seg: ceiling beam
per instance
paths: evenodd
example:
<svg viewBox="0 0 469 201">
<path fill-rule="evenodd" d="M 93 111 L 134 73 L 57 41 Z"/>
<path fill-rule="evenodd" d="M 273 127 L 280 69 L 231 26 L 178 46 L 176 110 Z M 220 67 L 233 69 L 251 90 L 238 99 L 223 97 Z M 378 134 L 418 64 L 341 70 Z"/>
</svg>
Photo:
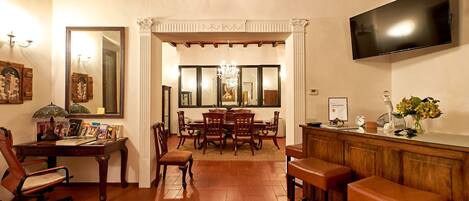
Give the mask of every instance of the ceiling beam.
<svg viewBox="0 0 469 201">
<path fill-rule="evenodd" d="M 276 41 L 272 43 L 272 47 L 277 47 L 278 45 L 278 41 Z"/>
<path fill-rule="evenodd" d="M 262 47 L 262 45 L 267 44 L 272 45 L 272 47 L 277 47 L 278 45 L 285 44 L 285 41 L 277 40 L 279 41 L 273 40 L 269 40 L 271 41 L 228 41 L 230 42 L 224 41 L 163 41 L 169 43 L 171 46 L 176 47 L 180 44 L 186 46 L 184 47 L 190 48 L 192 44 L 193 45 L 199 45 L 203 48 L 207 45 L 213 45 L 213 47 L 218 48 L 219 45 L 227 45 L 230 47 L 228 48 L 233 48 L 234 45 L 241 45 L 245 48 L 252 44 L 256 44 L 258 47 Z"/>
</svg>

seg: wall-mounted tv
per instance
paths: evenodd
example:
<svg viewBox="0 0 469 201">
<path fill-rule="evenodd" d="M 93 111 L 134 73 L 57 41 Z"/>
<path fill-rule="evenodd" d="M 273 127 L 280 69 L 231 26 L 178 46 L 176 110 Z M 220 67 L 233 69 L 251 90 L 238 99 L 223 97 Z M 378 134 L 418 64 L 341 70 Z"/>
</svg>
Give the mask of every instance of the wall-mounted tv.
<svg viewBox="0 0 469 201">
<path fill-rule="evenodd" d="M 451 43 L 452 42 L 451 25 L 451 17 L 450 0 L 398 0 L 393 2 L 351 18 L 350 19 L 350 24 L 352 40 L 353 60 L 358 59 L 409 50 Z"/>
</svg>

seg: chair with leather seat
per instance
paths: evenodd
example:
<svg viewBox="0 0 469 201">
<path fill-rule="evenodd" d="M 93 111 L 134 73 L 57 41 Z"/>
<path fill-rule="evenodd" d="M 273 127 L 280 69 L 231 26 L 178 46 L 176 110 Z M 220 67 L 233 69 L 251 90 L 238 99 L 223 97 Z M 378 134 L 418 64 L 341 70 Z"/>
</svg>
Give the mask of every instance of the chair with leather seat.
<svg viewBox="0 0 469 201">
<path fill-rule="evenodd" d="M 177 112 L 178 116 L 178 132 L 179 142 L 177 148 L 178 150 L 179 148 L 179 147 L 185 143 L 186 138 L 193 139 L 194 149 L 198 149 L 196 145 L 199 140 L 199 132 L 196 130 L 191 129 L 190 127 L 186 125 L 185 120 L 184 111 L 179 111 Z"/>
<path fill-rule="evenodd" d="M 254 154 L 254 148 L 255 146 L 253 130 L 254 116 L 256 114 L 250 113 L 235 113 L 234 116 L 234 121 L 233 142 L 234 154 L 236 157 L 238 148 L 239 142 L 244 143 L 249 143 L 251 150 L 253 156 Z"/>
<path fill-rule="evenodd" d="M 325 201 L 328 201 L 329 190 L 346 184 L 350 181 L 351 175 L 351 169 L 348 167 L 336 164 L 331 163 L 315 158 L 305 158 L 289 162 L 287 166 L 287 195 L 292 201 L 295 200 L 294 195 L 294 179 L 297 178 L 303 180 L 303 182 L 311 185 L 322 190 L 323 192 L 323 197 Z M 315 191 L 313 188 L 313 194 Z"/>
<path fill-rule="evenodd" d="M 448 201 L 445 197 L 441 195 L 416 189 L 401 185 L 380 177 L 376 176 L 372 176 L 367 178 L 348 184 L 347 191 L 348 197 L 348 201 Z"/>
<path fill-rule="evenodd" d="M 61 166 L 27 173 L 15 155 L 12 148 L 13 141 L 11 131 L 2 127 L 0 130 L 0 150 L 8 165 L 7 173 L 3 177 L 1 182 L 2 186 L 12 193 L 17 200 L 24 200 L 32 198 L 36 198 L 38 200 L 45 200 L 44 194 L 53 190 L 54 187 L 64 182 L 69 184 L 69 173 L 67 167 Z M 68 197 L 63 200 L 72 200 L 72 197 Z"/>
<path fill-rule="evenodd" d="M 193 163 L 192 152 L 186 151 L 168 151 L 166 130 L 165 132 L 164 127 L 164 123 L 157 123 L 153 125 L 153 131 L 156 149 L 156 175 L 157 177 L 155 186 L 157 187 L 159 182 L 160 176 L 160 168 L 163 164 L 163 180 L 165 179 L 166 175 L 167 166 L 179 166 L 179 168 L 182 172 L 182 185 L 185 191 L 187 185 L 186 180 L 187 169 L 189 170 L 189 174 L 191 179 L 193 179 L 192 167 Z"/>
<path fill-rule="evenodd" d="M 272 139 L 273 142 L 277 149 L 281 149 L 280 148 L 277 141 L 278 130 L 279 122 L 279 111 L 275 111 L 274 114 L 273 122 L 272 122 L 265 127 L 265 128 L 259 132 L 259 147 L 261 150 L 263 143 L 264 140 Z"/>
<path fill-rule="evenodd" d="M 301 159 L 304 158 L 303 151 L 303 144 L 295 144 L 293 145 L 287 145 L 285 148 L 285 153 L 287 157 L 287 163 L 290 162 L 292 157 L 297 159 Z M 303 185 L 295 181 L 295 186 L 300 187 L 298 188 L 303 188 Z"/>
<path fill-rule="evenodd" d="M 302 159 L 304 157 L 303 152 L 303 144 L 296 144 L 294 145 L 287 145 L 285 148 L 285 153 L 287 157 L 287 162 L 290 162 L 292 157 L 298 159 Z"/>
<path fill-rule="evenodd" d="M 224 122 L 225 114 L 223 113 L 214 112 L 210 112 L 208 113 L 203 113 L 204 128 L 203 131 L 202 135 L 203 139 L 203 154 L 205 154 L 208 142 L 219 142 L 220 155 L 222 153 L 224 146 L 225 135 L 226 131 L 223 126 L 224 126 Z"/>
</svg>

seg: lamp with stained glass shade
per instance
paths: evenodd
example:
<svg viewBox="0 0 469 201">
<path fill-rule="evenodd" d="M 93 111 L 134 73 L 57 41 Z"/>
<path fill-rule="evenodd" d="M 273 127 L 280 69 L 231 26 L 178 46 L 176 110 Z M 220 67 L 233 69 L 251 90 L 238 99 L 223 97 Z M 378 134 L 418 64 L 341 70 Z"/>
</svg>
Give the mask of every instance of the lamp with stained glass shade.
<svg viewBox="0 0 469 201">
<path fill-rule="evenodd" d="M 64 120 L 68 116 L 68 112 L 64 109 L 52 103 L 50 103 L 50 104 L 40 109 L 34 113 L 33 118 L 36 122 L 42 122 L 49 121 L 49 127 L 46 129 L 45 134 L 43 140 L 54 141 L 52 140 L 57 140 L 60 138 L 58 134 L 56 132 L 55 134 L 56 122 L 58 120 Z M 43 132 L 42 130 L 39 132 Z"/>
</svg>

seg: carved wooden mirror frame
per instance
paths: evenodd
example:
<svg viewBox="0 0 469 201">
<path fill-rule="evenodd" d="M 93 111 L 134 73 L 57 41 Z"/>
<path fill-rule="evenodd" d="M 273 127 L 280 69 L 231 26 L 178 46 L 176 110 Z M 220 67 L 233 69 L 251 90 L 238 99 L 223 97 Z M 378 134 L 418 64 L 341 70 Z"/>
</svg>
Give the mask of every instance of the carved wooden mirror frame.
<svg viewBox="0 0 469 201">
<path fill-rule="evenodd" d="M 120 34 L 120 51 L 122 56 L 120 58 L 120 66 L 118 66 L 120 73 L 119 79 L 117 82 L 120 86 L 119 93 L 120 91 L 120 97 L 118 97 L 120 103 L 117 108 L 120 111 L 116 114 L 69 114 L 69 117 L 76 118 L 123 118 L 124 114 L 125 80 L 125 64 L 126 53 L 125 38 L 126 40 L 125 31 L 125 27 L 66 27 L 66 51 L 65 64 L 66 68 L 65 75 L 65 109 L 70 112 L 71 98 L 71 89 L 70 91 L 71 83 L 71 31 L 118 31 Z"/>
</svg>

